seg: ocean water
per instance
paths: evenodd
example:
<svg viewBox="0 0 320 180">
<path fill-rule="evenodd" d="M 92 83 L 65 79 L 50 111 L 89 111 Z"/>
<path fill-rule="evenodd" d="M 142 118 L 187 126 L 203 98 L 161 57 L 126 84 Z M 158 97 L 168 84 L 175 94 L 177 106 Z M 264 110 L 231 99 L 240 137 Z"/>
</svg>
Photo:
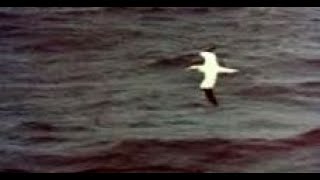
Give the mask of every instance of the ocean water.
<svg viewBox="0 0 320 180">
<path fill-rule="evenodd" d="M 68 8 L 2 8 L 0 10 L 0 83 L 1 87 L 0 102 L 0 172 L 318 172 L 320 168 L 319 146 L 320 142 L 320 70 L 320 8 L 252 7 L 223 8 L 219 7 L 160 8 L 148 7 L 112 8 L 100 7 Z M 220 63 L 241 70 L 236 74 L 219 76 L 216 93 L 220 106 L 216 108 L 209 104 L 198 87 L 202 78 L 201 74 L 185 71 L 186 67 L 201 62 L 198 52 L 211 48 L 215 47 Z"/>
</svg>

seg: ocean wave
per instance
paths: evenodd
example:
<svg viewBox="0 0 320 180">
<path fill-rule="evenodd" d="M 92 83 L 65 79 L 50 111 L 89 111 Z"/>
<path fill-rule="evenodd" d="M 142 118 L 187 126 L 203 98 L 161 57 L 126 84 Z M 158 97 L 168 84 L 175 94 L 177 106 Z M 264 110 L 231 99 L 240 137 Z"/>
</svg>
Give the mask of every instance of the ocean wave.
<svg viewBox="0 0 320 180">
<path fill-rule="evenodd" d="M 254 85 L 247 88 L 244 88 L 238 91 L 236 94 L 249 96 L 252 97 L 264 97 L 268 96 L 269 97 L 271 96 L 282 95 L 286 94 L 284 95 L 294 94 L 295 92 L 292 88 L 283 86 L 272 85 L 271 84 L 267 85 Z"/>
<path fill-rule="evenodd" d="M 33 167 L 39 167 L 38 170 L 6 168 L 2 168 L 1 172 L 96 172 L 242 172 L 246 167 L 263 160 L 263 158 L 271 155 L 287 153 L 291 151 L 296 151 L 300 148 L 306 148 L 320 145 L 320 129 L 315 129 L 295 137 L 290 138 L 273 140 L 261 139 L 225 139 L 213 138 L 209 139 L 179 140 L 140 139 L 128 139 L 118 142 L 111 147 L 108 142 L 104 151 L 101 147 L 99 152 L 91 152 L 73 153 L 72 155 L 60 157 L 59 156 L 45 155 L 34 156 L 34 163 L 40 163 Z M 42 164 L 56 164 L 60 167 L 51 167 L 49 170 L 44 167 L 40 168 Z M 68 165 L 67 169 L 62 167 Z"/>
</svg>

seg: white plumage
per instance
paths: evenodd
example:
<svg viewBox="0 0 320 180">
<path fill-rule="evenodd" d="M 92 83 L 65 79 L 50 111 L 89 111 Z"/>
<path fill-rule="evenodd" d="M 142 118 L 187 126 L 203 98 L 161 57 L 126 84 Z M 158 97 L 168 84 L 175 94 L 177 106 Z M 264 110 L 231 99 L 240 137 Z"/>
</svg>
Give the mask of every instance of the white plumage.
<svg viewBox="0 0 320 180">
<path fill-rule="evenodd" d="M 235 73 L 239 71 L 236 69 L 234 69 L 223 67 L 218 64 L 216 54 L 209 52 L 200 52 L 199 54 L 204 60 L 204 64 L 202 65 L 194 65 L 189 67 L 188 69 L 191 70 L 197 70 L 202 73 L 204 74 L 204 78 L 200 85 L 200 88 L 203 89 L 213 89 L 215 86 L 217 79 L 218 72 L 219 73 Z"/>
<path fill-rule="evenodd" d="M 239 70 L 223 67 L 218 64 L 216 55 L 214 53 L 208 52 L 200 52 L 200 56 L 204 59 L 204 64 L 202 65 L 193 65 L 186 69 L 191 70 L 197 70 L 202 73 L 204 74 L 204 78 L 200 85 L 200 89 L 204 91 L 206 97 L 213 105 L 218 106 L 218 102 L 213 91 L 214 88 L 217 80 L 218 73 L 235 73 Z"/>
</svg>

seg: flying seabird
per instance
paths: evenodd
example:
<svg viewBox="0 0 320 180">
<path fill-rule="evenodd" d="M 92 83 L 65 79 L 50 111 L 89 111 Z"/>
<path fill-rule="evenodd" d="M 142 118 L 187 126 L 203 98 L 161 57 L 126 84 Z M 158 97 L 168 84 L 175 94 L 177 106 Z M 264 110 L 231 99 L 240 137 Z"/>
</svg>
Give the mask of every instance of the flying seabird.
<svg viewBox="0 0 320 180">
<path fill-rule="evenodd" d="M 187 70 L 196 70 L 204 74 L 204 78 L 200 85 L 200 89 L 204 91 L 206 97 L 213 105 L 218 106 L 218 102 L 213 91 L 216 83 L 218 73 L 235 73 L 239 71 L 240 70 L 228 68 L 220 66 L 219 65 L 217 61 L 217 57 L 215 53 L 209 52 L 200 52 L 199 54 L 204 60 L 204 64 L 200 65 L 193 65 L 187 68 Z"/>
</svg>

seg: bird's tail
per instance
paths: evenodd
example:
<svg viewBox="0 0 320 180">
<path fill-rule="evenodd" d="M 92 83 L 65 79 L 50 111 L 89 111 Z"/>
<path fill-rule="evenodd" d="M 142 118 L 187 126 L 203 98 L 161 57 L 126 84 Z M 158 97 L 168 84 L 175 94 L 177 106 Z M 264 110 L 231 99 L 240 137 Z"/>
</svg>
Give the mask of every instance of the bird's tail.
<svg viewBox="0 0 320 180">
<path fill-rule="evenodd" d="M 220 73 L 235 73 L 240 71 L 236 69 L 234 69 L 222 67 L 220 67 L 219 70 Z"/>
</svg>

